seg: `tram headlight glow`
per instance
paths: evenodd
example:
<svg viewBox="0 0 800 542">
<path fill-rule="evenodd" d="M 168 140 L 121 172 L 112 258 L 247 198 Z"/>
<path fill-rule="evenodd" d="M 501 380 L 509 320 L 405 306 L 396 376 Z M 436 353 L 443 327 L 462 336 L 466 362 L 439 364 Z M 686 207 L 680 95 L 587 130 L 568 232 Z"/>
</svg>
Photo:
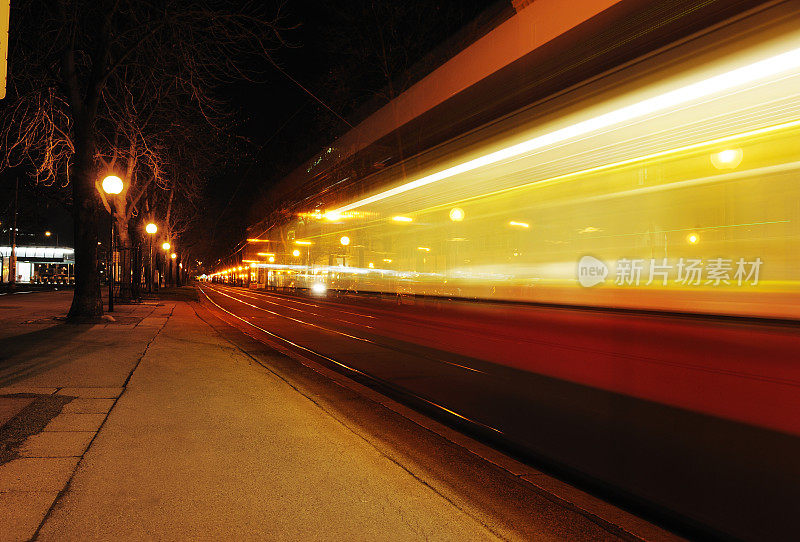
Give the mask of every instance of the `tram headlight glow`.
<svg viewBox="0 0 800 542">
<path fill-rule="evenodd" d="M 326 284 L 318 283 L 314 283 L 311 287 L 312 294 L 313 293 L 318 295 L 322 295 L 326 293 L 327 289 L 325 285 Z"/>
</svg>

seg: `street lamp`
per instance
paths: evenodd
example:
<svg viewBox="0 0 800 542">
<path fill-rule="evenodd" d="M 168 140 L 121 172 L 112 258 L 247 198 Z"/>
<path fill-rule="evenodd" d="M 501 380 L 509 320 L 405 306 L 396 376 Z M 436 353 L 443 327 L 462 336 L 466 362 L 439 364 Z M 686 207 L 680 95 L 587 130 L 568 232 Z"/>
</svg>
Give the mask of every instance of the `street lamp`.
<svg viewBox="0 0 800 542">
<path fill-rule="evenodd" d="M 115 196 L 121 193 L 123 189 L 123 182 L 118 176 L 110 175 L 103 179 L 102 183 L 102 187 L 105 193 L 109 196 L 108 200 L 110 209 L 111 220 L 108 267 L 109 292 L 108 309 L 109 313 L 113 311 L 114 264 L 114 247 L 115 227 L 114 208 L 115 199 L 110 196 Z"/>
<path fill-rule="evenodd" d="M 163 259 L 164 267 L 163 271 L 164 283 L 164 287 L 168 286 L 167 285 L 168 273 L 169 266 L 171 263 L 168 259 L 168 252 L 172 248 L 170 243 L 168 241 L 164 241 L 161 246 L 162 249 L 165 253 Z"/>
<path fill-rule="evenodd" d="M 153 269 L 153 261 L 152 240 L 153 236 L 158 230 L 157 225 L 151 222 L 145 226 L 145 230 L 148 235 L 149 245 L 149 256 L 148 279 L 148 293 L 152 293 L 152 286 L 154 270 Z"/>
</svg>

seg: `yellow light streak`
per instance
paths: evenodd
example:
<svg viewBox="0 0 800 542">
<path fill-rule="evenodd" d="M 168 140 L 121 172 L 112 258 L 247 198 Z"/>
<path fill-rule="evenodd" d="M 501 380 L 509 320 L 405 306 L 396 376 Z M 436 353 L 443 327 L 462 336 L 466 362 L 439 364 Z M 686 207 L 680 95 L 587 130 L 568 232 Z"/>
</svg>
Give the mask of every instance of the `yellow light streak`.
<svg viewBox="0 0 800 542">
<path fill-rule="evenodd" d="M 527 223 L 515 221 L 510 221 L 509 224 L 511 226 L 518 227 L 526 229 L 530 227 L 531 226 Z"/>
<path fill-rule="evenodd" d="M 535 185 L 539 187 L 566 181 L 583 176 L 645 162 L 656 159 L 669 157 L 681 153 L 699 150 L 710 146 L 714 146 L 733 141 L 767 134 L 785 129 L 800 127 L 800 120 L 796 120 L 714 139 L 657 152 L 628 159 L 583 169 L 511 187 L 506 188 L 459 200 L 459 203 L 481 200 L 509 192 L 529 188 Z M 455 202 L 450 202 L 415 211 L 419 213 L 425 213 L 452 205 Z"/>
<path fill-rule="evenodd" d="M 735 89 L 800 67 L 800 47 L 709 78 L 570 125 L 445 169 L 341 207 L 330 213 L 341 213 L 464 173 L 468 172 L 572 139 L 638 119 L 722 92 Z"/>
<path fill-rule="evenodd" d="M 393 221 L 398 222 L 405 223 L 409 223 L 413 221 L 414 220 L 410 217 L 402 216 L 393 216 L 392 219 Z"/>
</svg>

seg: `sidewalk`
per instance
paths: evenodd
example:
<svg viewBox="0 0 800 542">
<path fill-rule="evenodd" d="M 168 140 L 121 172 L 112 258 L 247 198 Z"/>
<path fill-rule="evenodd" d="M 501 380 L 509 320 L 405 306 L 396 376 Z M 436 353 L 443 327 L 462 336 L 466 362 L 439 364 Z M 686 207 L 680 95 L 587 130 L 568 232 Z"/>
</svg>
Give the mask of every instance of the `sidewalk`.
<svg viewBox="0 0 800 542">
<path fill-rule="evenodd" d="M 66 311 L 72 292 L 60 292 L 47 299 L 49 305 L 34 297 L 25 297 L 23 302 L 36 305 L 24 320 L 20 304 L 12 306 L 15 318 L 6 318 L 1 335 L 3 353 L 0 374 L 0 396 L 15 396 L 20 407 L 39 406 L 38 411 L 9 412 L 8 415 L 20 413 L 27 416 L 3 426 L 1 434 L 15 433 L 11 437 L 30 435 L 13 455 L 17 458 L 0 465 L 0 540 L 25 540 L 31 538 L 72 475 L 80 459 L 106 418 L 133 371 L 144 355 L 149 344 L 164 326 L 175 307 L 175 303 L 120 306 L 115 313 L 116 322 L 68 326 L 53 319 Z M 45 415 L 55 408 L 55 417 Z"/>
<path fill-rule="evenodd" d="M 248 353 L 229 340 L 222 324 L 196 303 L 161 301 L 158 306 L 125 307 L 114 324 L 87 327 L 69 339 L 57 325 L 36 333 L 60 334 L 63 344 L 26 360 L 24 377 L 0 391 L 0 395 L 26 394 L 74 397 L 43 431 L 28 438 L 18 457 L 0 466 L 0 540 L 75 540 L 210 539 L 329 540 L 481 540 L 488 539 L 609 540 L 617 537 L 583 515 L 534 492 L 494 465 L 308 369 L 294 381 L 286 377 L 293 361 L 266 347 Z M 538 476 L 532 469 L 519 475 Z"/>
</svg>

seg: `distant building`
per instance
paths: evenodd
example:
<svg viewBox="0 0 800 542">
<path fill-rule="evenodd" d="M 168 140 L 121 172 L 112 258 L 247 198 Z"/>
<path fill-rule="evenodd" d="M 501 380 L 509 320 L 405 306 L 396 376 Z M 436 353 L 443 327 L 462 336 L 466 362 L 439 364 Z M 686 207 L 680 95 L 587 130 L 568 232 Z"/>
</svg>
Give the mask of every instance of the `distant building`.
<svg viewBox="0 0 800 542">
<path fill-rule="evenodd" d="M 46 247 L 38 246 L 34 247 L 18 246 L 16 250 L 17 265 L 16 272 L 18 283 L 52 284 L 74 284 L 74 249 L 66 247 Z M 11 252 L 11 246 L 0 246 L 0 268 L 3 282 L 7 282 L 9 278 L 9 268 Z"/>
</svg>

